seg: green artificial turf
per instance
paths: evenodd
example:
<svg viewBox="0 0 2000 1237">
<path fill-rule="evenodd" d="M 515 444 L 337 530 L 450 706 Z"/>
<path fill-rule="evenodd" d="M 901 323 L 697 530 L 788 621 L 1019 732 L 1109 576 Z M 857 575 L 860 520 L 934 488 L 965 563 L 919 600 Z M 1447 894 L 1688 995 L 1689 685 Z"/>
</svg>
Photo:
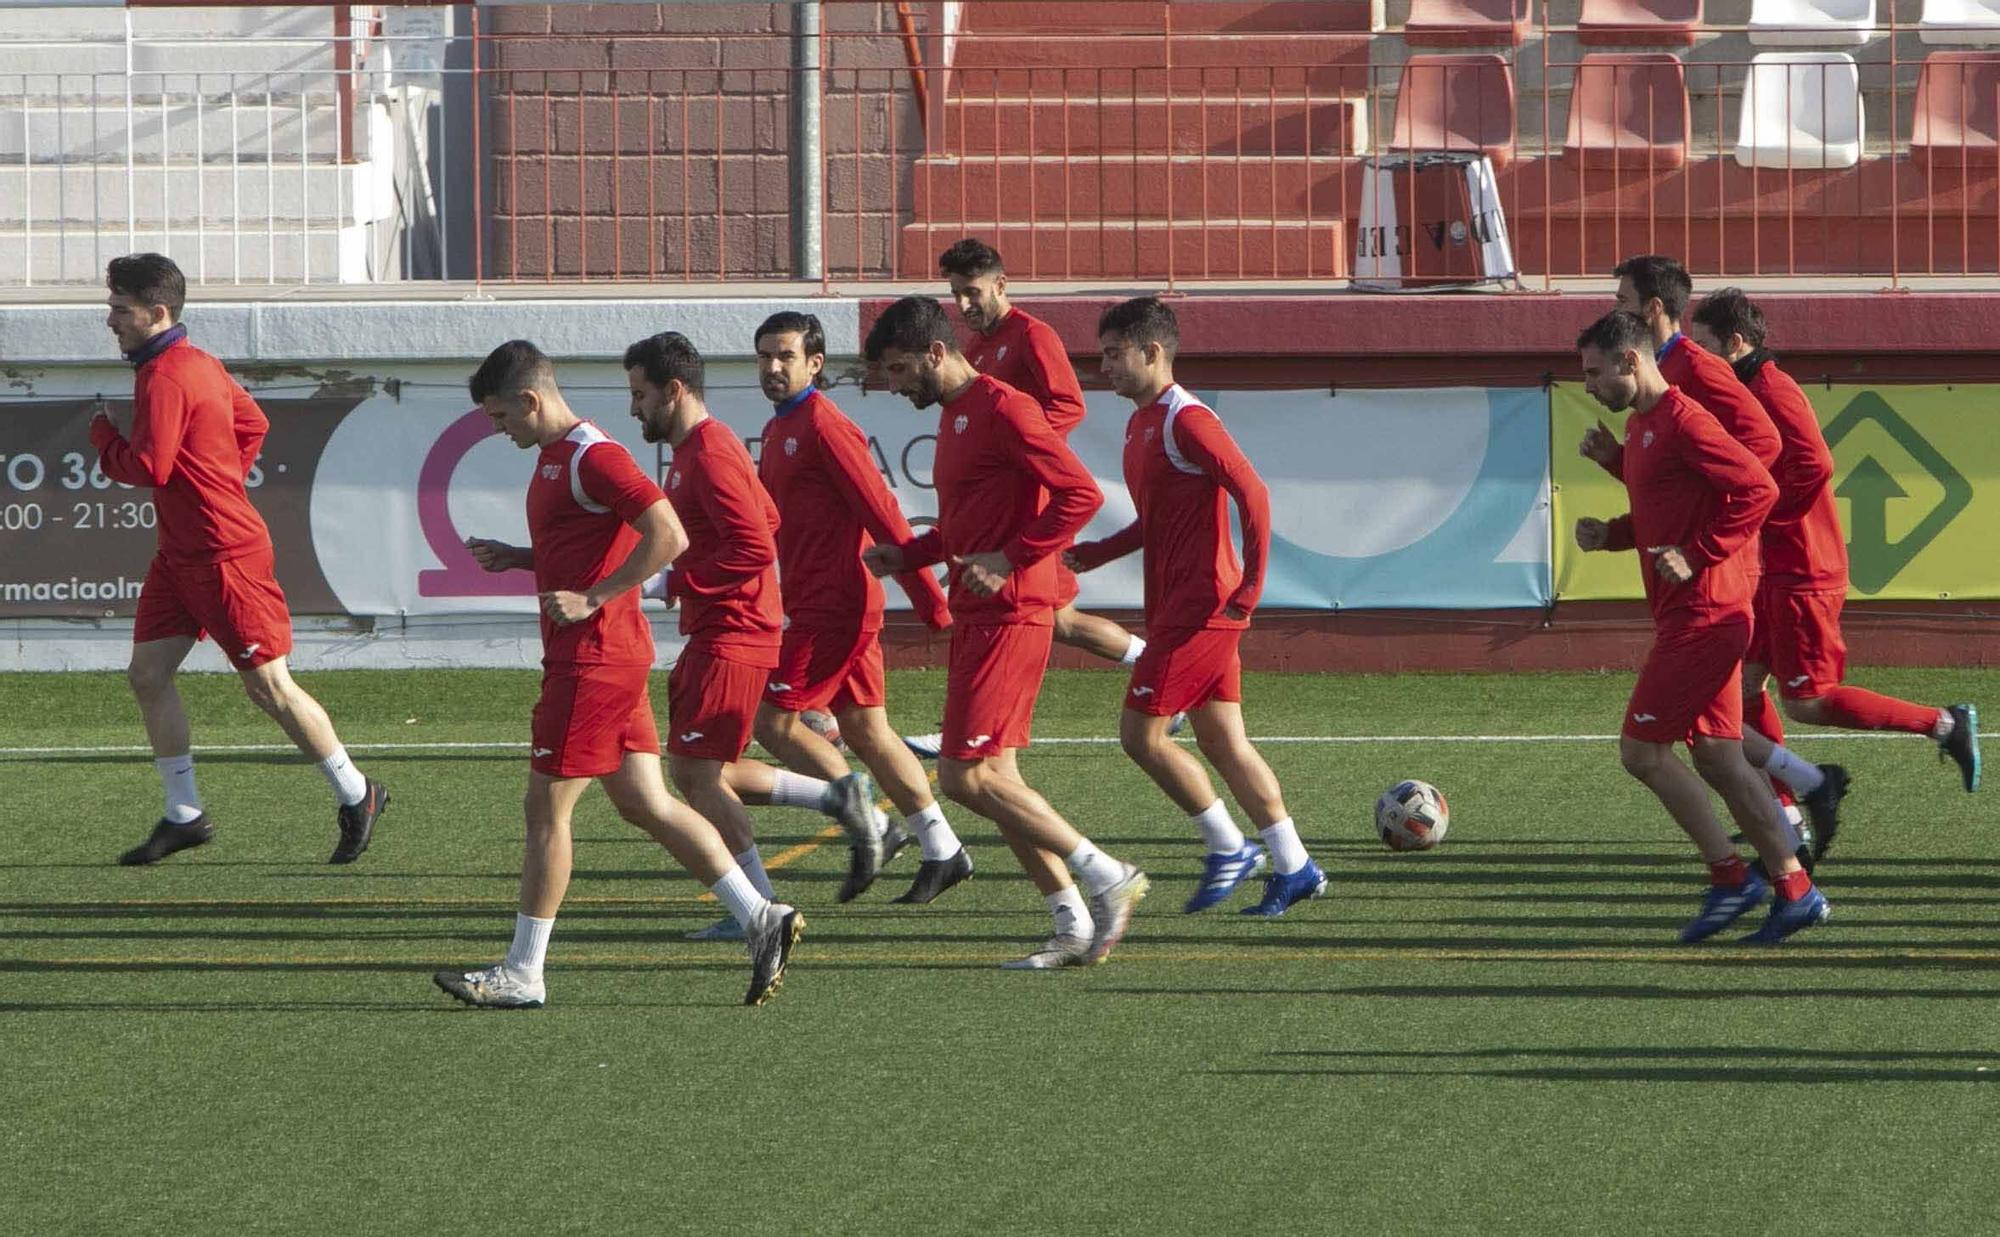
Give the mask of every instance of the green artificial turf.
<svg viewBox="0 0 2000 1237">
<path fill-rule="evenodd" d="M 2000 834 L 1991 789 L 1968 797 L 1923 739 L 1794 737 L 1796 749 L 1855 773 L 1842 834 L 1821 875 L 1835 918 L 1775 951 L 1673 943 L 1703 884 L 1689 847 L 1618 763 L 1612 741 L 1271 743 L 1264 749 L 1332 889 L 1277 922 L 1179 912 L 1200 865 L 1193 829 L 1110 743 L 1037 746 L 1021 760 L 1028 778 L 1105 849 L 1146 866 L 1155 885 L 1126 942 L 1101 968 L 1039 975 L 995 970 L 1047 934 L 1046 912 L 988 825 L 955 808 L 979 876 L 927 909 L 888 905 L 915 866 L 912 850 L 857 904 L 831 903 L 846 857 L 809 812 L 755 809 L 766 854 L 807 847 L 774 876 L 811 922 L 783 992 L 765 1009 L 743 1009 L 741 947 L 681 941 L 717 909 L 594 792 L 579 810 L 577 875 L 550 949 L 547 1009 L 504 1013 L 460 1008 L 430 986 L 433 969 L 496 961 L 511 931 L 531 673 L 465 671 L 303 675 L 363 767 L 395 795 L 372 849 L 352 868 L 323 866 L 335 838 L 329 791 L 302 759 L 276 751 L 207 751 L 198 766 L 216 842 L 144 870 L 112 864 L 158 814 L 158 783 L 144 751 L 23 754 L 19 748 L 137 745 L 144 736 L 118 675 L 0 676 L 0 1228 L 16 1233 L 1531 1234 L 1990 1234 L 1998 1230 Z M 1245 684 L 1252 734 L 1271 736 L 1601 735 L 1617 728 L 1628 676 L 1250 676 Z M 1374 795 L 1407 775 L 1436 782 L 1453 806 L 1450 839 L 1430 854 L 1391 855 L 1368 826 Z M 1047 738 L 1114 735 L 1121 679 L 1111 672 L 1051 674 L 1036 732 Z M 279 742 L 230 677 L 183 680 L 198 746 Z M 2000 674 L 1879 670 L 1856 680 L 1920 700 L 2000 699 Z M 936 725 L 941 675 L 892 675 L 891 714 L 912 730 Z"/>
</svg>

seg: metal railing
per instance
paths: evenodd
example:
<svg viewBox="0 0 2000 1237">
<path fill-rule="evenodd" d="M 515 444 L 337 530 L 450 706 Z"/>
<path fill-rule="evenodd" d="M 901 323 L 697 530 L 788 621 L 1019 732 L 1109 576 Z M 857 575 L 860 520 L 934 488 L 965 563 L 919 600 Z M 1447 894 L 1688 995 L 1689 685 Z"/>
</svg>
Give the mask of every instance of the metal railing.
<svg viewBox="0 0 2000 1237">
<path fill-rule="evenodd" d="M 1676 251 L 1702 276 L 2000 274 L 1994 138 L 2000 79 L 1988 56 L 1934 61 L 1931 94 L 1921 97 L 1919 28 L 1888 3 L 1852 65 L 1783 69 L 1851 80 L 1860 122 L 1839 152 L 1738 132 L 1755 53 L 1742 25 L 1703 27 L 1709 39 L 1672 57 L 1684 92 L 1648 88 L 1634 107 L 1622 66 L 1594 84 L 1619 98 L 1601 115 L 1572 118 L 1589 49 L 1542 7 L 1522 46 L 1495 48 L 1476 74 L 1504 74 L 1501 90 L 1422 89 L 1430 62 L 1385 54 L 1365 30 L 1246 30 L 1198 20 L 1202 1 L 1082 8 L 1056 0 L 1048 31 L 982 24 L 981 5 L 826 3 L 816 30 L 767 5 L 634 6 L 622 21 L 612 6 L 483 6 L 430 12 L 338 4 L 285 10 L 268 30 L 247 15 L 225 34 L 160 24 L 159 10 L 109 10 L 124 28 L 65 33 L 61 21 L 12 21 L 0 44 L 0 286 L 97 282 L 106 258 L 138 247 L 166 250 L 203 283 L 538 282 L 932 281 L 936 252 L 963 234 L 995 240 L 1019 277 L 1081 281 L 1338 280 L 1349 271 L 1365 176 L 1390 156 L 1459 145 L 1487 151 L 1525 278 L 1597 276 L 1628 251 Z M 1810 130 L 1790 95 L 1764 119 Z M 1819 88 L 1820 129 L 1850 104 Z"/>
</svg>

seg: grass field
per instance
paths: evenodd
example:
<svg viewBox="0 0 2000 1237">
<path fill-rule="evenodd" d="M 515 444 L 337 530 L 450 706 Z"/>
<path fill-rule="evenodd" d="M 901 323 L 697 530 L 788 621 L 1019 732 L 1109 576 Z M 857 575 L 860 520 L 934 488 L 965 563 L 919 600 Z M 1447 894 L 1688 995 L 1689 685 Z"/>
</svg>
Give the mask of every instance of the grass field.
<svg viewBox="0 0 2000 1237">
<path fill-rule="evenodd" d="M 836 842 L 808 849 L 774 875 L 812 922 L 782 995 L 763 1010 L 743 1009 L 741 947 L 680 941 L 717 911 L 594 792 L 579 813 L 577 877 L 550 951 L 548 1009 L 507 1014 L 458 1008 L 429 984 L 432 969 L 495 961 L 511 931 L 524 751 L 422 745 L 523 743 L 534 677 L 494 671 L 309 675 L 361 764 L 395 794 L 372 850 L 352 869 L 322 866 L 334 838 L 329 792 L 312 768 L 278 751 L 213 751 L 199 765 L 217 842 L 147 870 L 110 863 L 157 815 L 157 781 L 143 752 L 24 753 L 21 748 L 127 746 L 143 737 L 119 676 L 0 676 L 0 979 L 0 1228 L 10 1233 L 635 1233 L 1988 1234 L 2000 1232 L 2000 938 L 2000 786 L 1970 797 L 1919 739 L 1796 737 L 1794 747 L 1852 769 L 1857 787 L 1823 878 L 1834 920 L 1775 951 L 1673 942 L 1701 892 L 1699 865 L 1603 740 L 1309 742 L 1317 736 L 1604 735 L 1618 720 L 1628 677 L 1250 677 L 1252 732 L 1295 739 L 1265 747 L 1308 841 L 1334 877 L 1329 896 L 1274 923 L 1178 914 L 1200 859 L 1190 827 L 1109 742 L 1038 745 L 1022 767 L 1079 826 L 1156 879 L 1127 943 L 1101 968 L 1034 976 L 993 969 L 1046 933 L 1046 913 L 985 822 L 954 813 L 980 864 L 978 879 L 927 909 L 888 906 L 914 866 L 913 850 L 858 904 L 831 904 L 845 855 Z M 1432 779 L 1451 797 L 1451 839 L 1430 855 L 1390 855 L 1366 824 L 1374 795 L 1403 775 Z M 1119 678 L 1068 672 L 1045 690 L 1037 735 L 1080 739 L 1114 734 Z M 268 744 L 279 737 L 226 678 L 185 685 L 199 745 Z M 2000 674 L 1877 670 L 1856 680 L 1921 699 L 2000 701 Z M 926 730 L 938 711 L 940 675 L 893 675 L 894 714 Z M 760 810 L 765 852 L 817 842 L 816 816 Z"/>
</svg>

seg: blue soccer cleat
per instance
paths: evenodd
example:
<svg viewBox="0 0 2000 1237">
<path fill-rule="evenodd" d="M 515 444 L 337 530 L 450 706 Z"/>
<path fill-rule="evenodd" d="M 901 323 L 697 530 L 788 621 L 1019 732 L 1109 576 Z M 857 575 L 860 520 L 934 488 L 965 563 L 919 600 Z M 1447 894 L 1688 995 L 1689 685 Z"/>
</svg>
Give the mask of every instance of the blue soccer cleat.
<svg viewBox="0 0 2000 1237">
<path fill-rule="evenodd" d="M 1224 854 L 1210 853 L 1205 856 L 1203 873 L 1197 889 L 1184 904 L 1184 913 L 1195 913 L 1212 907 L 1227 899 L 1241 885 L 1265 866 L 1265 856 L 1262 847 L 1247 843 L 1235 852 Z"/>
<path fill-rule="evenodd" d="M 1981 777 L 1981 764 L 1978 737 L 1978 713 L 1974 704 L 1952 704 L 1947 710 L 1954 722 L 1953 730 L 1940 744 L 1940 759 L 1949 758 L 1959 767 L 1964 788 L 1969 793 L 1978 790 Z"/>
<path fill-rule="evenodd" d="M 1753 869 L 1741 886 L 1711 886 L 1704 897 L 1701 913 L 1681 930 L 1680 939 L 1683 943 L 1695 943 L 1716 935 L 1762 902 L 1770 888 L 1766 880 Z"/>
<path fill-rule="evenodd" d="M 1328 881 L 1326 875 L 1316 862 L 1309 860 L 1301 869 L 1289 874 L 1272 873 L 1266 877 L 1263 899 L 1256 905 L 1242 909 L 1241 914 L 1272 918 L 1282 915 L 1297 902 L 1324 895 Z"/>
<path fill-rule="evenodd" d="M 1755 931 L 1741 938 L 1744 943 L 1761 944 L 1778 944 L 1794 934 L 1825 921 L 1830 915 L 1830 904 L 1817 887 L 1812 887 L 1803 898 L 1793 900 L 1777 899 L 1763 924 Z"/>
</svg>

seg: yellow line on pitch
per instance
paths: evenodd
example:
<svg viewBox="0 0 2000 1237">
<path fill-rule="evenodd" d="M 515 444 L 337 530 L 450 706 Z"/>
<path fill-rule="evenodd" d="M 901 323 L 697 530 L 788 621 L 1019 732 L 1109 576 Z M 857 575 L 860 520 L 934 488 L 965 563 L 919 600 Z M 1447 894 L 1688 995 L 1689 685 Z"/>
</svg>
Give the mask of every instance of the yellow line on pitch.
<svg viewBox="0 0 2000 1237">
<path fill-rule="evenodd" d="M 780 869 L 814 852 L 826 842 L 844 836 L 844 830 L 836 825 L 825 829 L 808 841 L 789 847 L 764 862 L 766 872 Z M 711 904 L 717 900 L 713 892 L 704 891 L 694 900 Z"/>
</svg>

